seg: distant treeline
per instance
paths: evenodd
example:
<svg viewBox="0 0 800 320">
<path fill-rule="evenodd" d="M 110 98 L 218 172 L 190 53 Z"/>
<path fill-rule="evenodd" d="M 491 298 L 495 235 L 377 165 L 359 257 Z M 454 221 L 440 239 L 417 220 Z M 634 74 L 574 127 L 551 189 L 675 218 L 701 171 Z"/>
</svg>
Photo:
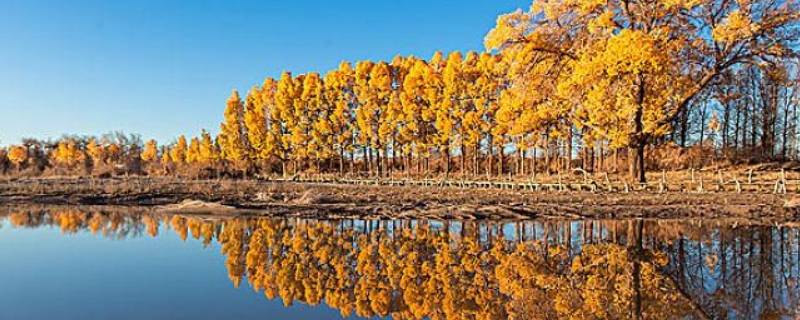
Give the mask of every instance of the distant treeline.
<svg viewBox="0 0 800 320">
<path fill-rule="evenodd" d="M 715 162 L 791 160 L 798 157 L 797 128 L 798 83 L 797 50 L 799 13 L 797 1 L 700 1 L 536 1 L 530 11 L 502 15 L 485 39 L 487 53 L 435 53 L 430 59 L 396 56 L 391 62 L 375 61 L 344 62 L 324 75 L 314 72 L 296 75 L 285 71 L 278 79 L 268 78 L 242 98 L 235 89 L 227 101 L 223 121 L 216 137 L 205 131 L 195 138 L 180 137 L 168 145 L 119 135 L 102 138 L 66 137 L 53 143 L 29 140 L 0 152 L 2 173 L 94 171 L 102 167 L 135 174 L 292 174 L 310 172 L 383 176 L 398 174 L 530 175 L 540 172 L 568 171 L 572 167 L 604 171 L 625 169 L 643 182 L 645 169 L 700 166 Z"/>
</svg>

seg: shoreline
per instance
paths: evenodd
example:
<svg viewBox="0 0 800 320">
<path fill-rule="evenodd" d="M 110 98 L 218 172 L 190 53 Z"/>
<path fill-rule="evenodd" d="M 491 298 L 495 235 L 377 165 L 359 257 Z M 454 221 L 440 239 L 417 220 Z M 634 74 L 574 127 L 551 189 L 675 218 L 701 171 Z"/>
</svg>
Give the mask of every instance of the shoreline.
<svg viewBox="0 0 800 320">
<path fill-rule="evenodd" d="M 131 177 L 102 179 L 60 178 L 0 181 L 0 205 L 97 205 L 142 206 L 184 212 L 224 213 L 231 210 L 238 214 L 278 217 L 326 218 L 403 219 L 517 220 L 543 218 L 586 219 L 646 218 L 661 219 L 692 218 L 740 218 L 775 221 L 800 221 L 800 209 L 784 207 L 787 202 L 793 202 L 795 195 L 719 192 L 711 193 L 646 192 L 612 193 L 577 191 L 570 192 L 491 189 L 465 189 L 430 186 L 376 186 L 248 180 L 190 180 Z M 195 200 L 202 205 L 198 207 L 178 205 L 185 200 Z M 204 207 L 202 203 L 218 204 L 223 207 Z"/>
</svg>

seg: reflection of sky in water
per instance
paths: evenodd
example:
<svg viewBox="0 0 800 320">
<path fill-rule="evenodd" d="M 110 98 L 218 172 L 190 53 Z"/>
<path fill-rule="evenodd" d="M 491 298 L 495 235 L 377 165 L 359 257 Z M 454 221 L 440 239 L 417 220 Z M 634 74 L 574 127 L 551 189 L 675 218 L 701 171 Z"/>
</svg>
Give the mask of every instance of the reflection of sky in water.
<svg viewBox="0 0 800 320">
<path fill-rule="evenodd" d="M 220 245 L 215 242 L 206 249 L 196 241 L 182 241 L 172 230 L 162 227 L 158 237 L 152 238 L 143 233 L 138 236 L 115 240 L 92 234 L 85 230 L 75 234 L 63 234 L 57 226 L 32 229 L 14 229 L 5 221 L 0 230 L 0 319 L 233 319 L 250 318 L 273 319 L 340 319 L 339 312 L 322 305 L 312 307 L 298 303 L 286 309 L 280 299 L 268 300 L 252 291 L 245 280 L 239 289 L 233 287 L 224 270 L 224 256 L 220 255 Z"/>
<path fill-rule="evenodd" d="M 216 237 L 207 247 L 190 234 L 184 242 L 170 224 L 170 216 L 159 216 L 158 236 L 150 237 L 140 215 L 122 215 L 121 227 L 103 236 L 89 233 L 87 221 L 80 221 L 75 232 L 63 232 L 58 223 L 39 212 L 39 221 L 25 228 L 12 226 L 5 212 L 0 213 L 0 319 L 33 319 L 53 317 L 71 319 L 144 319 L 149 318 L 200 319 L 272 317 L 281 319 L 320 318 L 339 318 L 339 312 L 322 303 L 313 307 L 297 301 L 287 308 L 281 299 L 265 299 L 264 293 L 254 293 L 246 278 L 239 289 L 233 287 L 226 273 L 226 258 Z M 326 224 L 334 227 L 334 238 L 343 230 L 351 230 L 358 234 L 386 233 L 388 241 L 402 237 L 402 230 L 425 228 L 439 232 L 449 231 L 453 245 L 457 245 L 462 237 L 477 237 L 487 253 L 500 234 L 508 242 L 545 244 L 544 252 L 553 247 L 565 248 L 569 259 L 562 261 L 568 273 L 572 260 L 584 255 L 584 249 L 608 242 L 626 250 L 629 257 L 639 257 L 645 266 L 656 258 L 651 255 L 663 255 L 669 260 L 657 271 L 676 293 L 688 306 L 712 318 L 746 319 L 763 317 L 792 318 L 798 299 L 798 274 L 800 270 L 800 229 L 785 227 L 735 225 L 731 222 L 713 221 L 532 221 L 504 223 L 468 221 L 316 221 L 289 219 L 275 221 L 293 231 L 298 225 Z M 242 223 L 253 229 L 256 220 L 247 220 Z M 246 229 L 242 236 L 251 237 L 254 230 Z M 221 228 L 228 222 L 218 222 L 213 224 Z"/>
</svg>

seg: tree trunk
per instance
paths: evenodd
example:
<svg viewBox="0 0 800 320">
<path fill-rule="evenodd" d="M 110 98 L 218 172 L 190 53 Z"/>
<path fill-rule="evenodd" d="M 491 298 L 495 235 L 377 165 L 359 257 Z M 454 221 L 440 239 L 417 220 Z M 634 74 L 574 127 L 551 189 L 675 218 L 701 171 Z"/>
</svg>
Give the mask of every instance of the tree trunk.
<svg viewBox="0 0 800 320">
<path fill-rule="evenodd" d="M 460 146 L 461 156 L 461 166 L 460 170 L 463 178 L 466 174 L 466 147 L 463 142 L 462 142 Z"/>
<path fill-rule="evenodd" d="M 572 160 L 573 137 L 573 130 L 571 126 L 570 126 L 568 130 L 568 134 L 566 138 L 567 140 L 565 154 L 565 158 L 566 162 L 564 167 L 566 172 L 568 172 L 571 170 Z"/>
<path fill-rule="evenodd" d="M 354 173 L 355 159 L 355 148 L 352 148 L 350 152 L 350 160 L 349 169 L 349 173 L 352 174 Z"/>
<path fill-rule="evenodd" d="M 491 175 L 493 171 L 493 156 L 494 158 L 493 151 L 494 153 L 493 146 L 493 137 L 489 136 L 487 145 L 488 149 L 487 160 L 488 164 L 486 168 L 486 173 L 488 179 Z"/>
<path fill-rule="evenodd" d="M 389 171 L 391 173 L 393 173 L 396 166 L 396 157 L 397 159 L 396 145 L 393 137 L 391 147 L 392 151 L 391 164 L 390 162 Z"/>
<path fill-rule="evenodd" d="M 499 149 L 499 162 L 498 175 L 501 176 L 502 176 L 505 170 L 505 156 L 504 151 L 502 146 L 500 146 Z"/>
<path fill-rule="evenodd" d="M 729 138 L 728 140 L 729 132 L 728 134 L 729 129 L 730 115 L 730 105 L 729 101 L 724 103 L 724 108 L 722 126 L 722 147 L 723 151 L 728 148 Z"/>
<path fill-rule="evenodd" d="M 477 145 L 473 147 L 473 176 L 477 176 L 479 173 L 479 161 L 478 157 L 479 153 L 479 148 Z"/>
<path fill-rule="evenodd" d="M 413 151 L 409 150 L 407 154 L 406 155 L 405 160 L 406 164 L 404 166 L 405 172 L 407 175 L 411 173 L 413 158 Z"/>
<path fill-rule="evenodd" d="M 339 165 L 339 171 L 340 175 L 343 175 L 344 173 L 344 148 L 340 148 Z"/>
<path fill-rule="evenodd" d="M 783 123 L 782 127 L 781 146 L 781 161 L 785 161 L 786 160 L 787 152 L 787 145 L 789 126 L 789 114 L 788 110 L 785 110 L 784 113 Z"/>
<path fill-rule="evenodd" d="M 633 178 L 637 177 L 636 170 L 638 166 L 637 161 L 638 161 L 638 157 L 634 156 L 636 154 L 635 149 L 634 147 L 631 147 L 626 150 L 626 157 L 628 162 L 629 170 L 629 175 L 632 179 Z"/>
<path fill-rule="evenodd" d="M 704 101 L 703 106 L 700 110 L 700 132 L 699 143 L 701 148 L 705 147 L 704 146 L 704 140 L 706 127 L 707 109 L 707 105 Z"/>
<path fill-rule="evenodd" d="M 450 168 L 451 156 L 449 148 L 444 148 L 443 151 L 445 155 L 445 177 L 448 178 L 449 178 Z"/>
<path fill-rule="evenodd" d="M 645 145 L 647 141 L 646 137 L 644 135 L 643 116 L 645 89 L 644 76 L 640 76 L 638 81 L 637 106 L 634 119 L 635 130 L 636 156 L 636 164 L 639 183 L 646 183 L 645 170 L 646 169 L 644 151 L 645 153 Z"/>
<path fill-rule="evenodd" d="M 544 161 L 545 171 L 547 175 L 551 175 L 551 167 L 550 146 L 550 142 L 549 137 L 545 137 L 545 144 L 543 152 L 545 157 Z"/>
<path fill-rule="evenodd" d="M 743 112 L 743 119 L 741 127 L 742 134 L 741 137 L 741 143 L 742 149 L 746 149 L 749 145 L 748 124 L 750 120 L 749 119 L 749 108 L 748 104 L 745 104 L 743 110 L 740 111 Z"/>
<path fill-rule="evenodd" d="M 417 158 L 416 174 L 420 174 L 422 173 L 423 165 L 423 157 L 422 155 L 418 153 Z"/>
<path fill-rule="evenodd" d="M 681 148 L 685 148 L 687 145 L 688 136 L 689 116 L 687 111 L 686 110 L 682 110 L 680 115 L 679 118 L 680 125 L 679 144 Z"/>
<path fill-rule="evenodd" d="M 383 175 L 383 164 L 385 156 L 385 151 L 383 147 L 379 147 L 375 149 L 376 161 L 375 160 L 376 165 L 376 169 L 378 177 L 382 177 Z"/>
<path fill-rule="evenodd" d="M 369 148 L 365 146 L 366 147 L 362 147 L 363 152 L 364 156 L 364 160 L 365 168 L 369 176 L 370 175 L 371 177 L 371 152 Z"/>
<path fill-rule="evenodd" d="M 736 109 L 736 113 L 734 130 L 733 139 L 734 137 L 733 146 L 734 155 L 738 155 L 740 132 L 740 128 L 741 112 L 738 105 L 737 105 Z"/>
<path fill-rule="evenodd" d="M 639 141 L 635 149 L 635 162 L 634 160 L 635 166 L 635 175 L 637 178 L 639 183 L 646 183 L 646 179 L 645 175 L 646 171 L 645 160 L 645 151 L 646 143 Z"/>
</svg>

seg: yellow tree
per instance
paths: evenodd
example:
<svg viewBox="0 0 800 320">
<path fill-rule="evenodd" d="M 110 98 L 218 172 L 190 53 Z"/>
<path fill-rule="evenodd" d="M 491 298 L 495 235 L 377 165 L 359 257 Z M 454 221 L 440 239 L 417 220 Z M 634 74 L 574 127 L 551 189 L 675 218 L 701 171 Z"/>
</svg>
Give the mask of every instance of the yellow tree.
<svg viewBox="0 0 800 320">
<path fill-rule="evenodd" d="M 561 69 L 553 67 L 556 59 L 548 55 L 540 53 L 528 47 L 512 47 L 503 51 L 502 60 L 498 67 L 504 83 L 500 84 L 501 93 L 498 114 L 503 113 L 510 116 L 511 121 L 508 125 L 508 133 L 518 149 L 519 154 L 523 156 L 525 151 L 533 147 L 541 140 L 539 136 L 544 136 L 546 151 L 546 158 L 549 159 L 549 140 L 563 138 L 567 150 L 572 150 L 572 111 L 567 103 L 555 98 L 556 82 L 548 79 L 559 79 Z M 524 162 L 521 156 L 518 167 L 524 168 Z M 564 152 L 569 159 L 571 152 Z M 569 166 L 569 160 L 565 163 Z"/>
<path fill-rule="evenodd" d="M 430 111 L 430 104 L 426 94 L 426 78 L 428 73 L 432 72 L 425 61 L 418 59 L 409 59 L 409 63 L 413 63 L 403 81 L 403 85 L 400 94 L 400 102 L 402 106 L 403 116 L 403 122 L 400 129 L 400 136 L 402 140 L 408 144 L 409 154 L 415 153 L 417 158 L 417 170 L 421 172 L 422 162 L 422 158 L 427 159 L 430 143 L 430 136 L 433 131 L 431 127 L 433 118 Z"/>
<path fill-rule="evenodd" d="M 513 129 L 523 107 L 519 100 L 510 92 L 504 90 L 499 98 L 498 103 L 498 108 L 494 118 L 496 124 L 492 129 L 493 141 L 497 143 L 499 154 L 499 161 L 498 174 L 502 175 L 505 170 L 505 148 L 511 138 L 514 134 Z"/>
<path fill-rule="evenodd" d="M 237 90 L 233 90 L 226 103 L 226 108 L 224 114 L 224 121 L 221 123 L 218 138 L 223 159 L 227 161 L 235 167 L 242 168 L 246 171 L 248 150 L 247 141 L 246 143 L 247 135 L 246 128 L 243 123 L 244 106 Z"/>
<path fill-rule="evenodd" d="M 107 158 L 107 154 L 105 149 L 103 145 L 99 144 L 95 138 L 91 138 L 86 145 L 86 150 L 90 157 L 95 167 L 105 163 Z"/>
<path fill-rule="evenodd" d="M 310 126 L 308 135 L 310 136 L 307 146 L 307 155 L 315 160 L 317 172 L 321 172 L 320 162 L 328 160 L 333 154 L 333 136 L 332 125 L 330 117 L 331 110 L 326 100 L 324 91 L 325 87 L 321 77 L 318 73 L 310 73 L 305 79 L 301 96 L 301 100 L 306 109 L 306 113 L 309 118 Z"/>
<path fill-rule="evenodd" d="M 391 89 L 387 104 L 384 106 L 383 119 L 379 127 L 378 132 L 380 138 L 384 146 L 383 148 L 385 157 L 385 166 L 391 174 L 396 166 L 397 150 L 398 146 L 397 139 L 400 125 L 404 116 L 399 94 L 399 90 Z M 387 148 L 391 149 L 391 159 L 389 155 Z"/>
<path fill-rule="evenodd" d="M 292 149 L 290 128 L 294 126 L 296 121 L 294 117 L 294 104 L 296 89 L 295 81 L 290 72 L 283 72 L 277 84 L 275 96 L 275 108 L 271 110 L 271 118 L 273 122 L 270 128 L 271 135 L 275 137 L 276 147 L 276 154 L 281 162 L 282 174 L 287 174 L 286 162 L 290 160 L 290 156 Z"/>
<path fill-rule="evenodd" d="M 308 75 L 300 75 L 295 78 L 292 95 L 292 107 L 290 110 L 292 114 L 289 118 L 292 121 L 287 123 L 290 135 L 289 140 L 292 150 L 292 158 L 295 162 L 295 167 L 301 170 L 306 169 L 307 162 L 310 158 L 309 153 L 309 145 L 311 126 L 311 115 L 309 112 L 309 106 L 303 98 L 303 94 L 305 91 L 305 85 L 313 86 L 317 83 L 318 75 L 313 73 Z"/>
<path fill-rule="evenodd" d="M 464 61 L 460 52 L 454 51 L 449 54 L 447 58 L 446 64 L 442 72 L 443 92 L 443 96 L 441 104 L 437 110 L 436 123 L 437 130 L 439 134 L 440 145 L 444 146 L 443 151 L 446 157 L 446 173 L 450 173 L 451 153 L 450 149 L 456 138 L 460 140 L 461 165 L 462 174 L 464 171 L 466 155 L 464 138 L 465 132 L 463 124 L 470 101 L 467 96 L 467 86 Z"/>
<path fill-rule="evenodd" d="M 371 175 L 372 169 L 372 153 L 371 144 L 376 135 L 374 129 L 378 124 L 375 116 L 377 112 L 377 106 L 373 105 L 376 100 L 370 86 L 370 77 L 372 69 L 376 64 L 370 61 L 361 61 L 356 64 L 354 92 L 357 100 L 357 106 L 355 110 L 355 114 L 357 131 L 357 142 L 362 148 L 362 153 L 365 163 L 366 169 Z"/>
<path fill-rule="evenodd" d="M 370 93 L 368 101 L 363 113 L 372 125 L 369 127 L 370 133 L 370 144 L 376 151 L 376 164 L 378 175 L 382 175 L 385 170 L 387 159 L 386 149 L 389 141 L 394 133 L 394 112 L 388 110 L 396 105 L 390 102 L 393 93 L 392 82 L 391 68 L 387 62 L 381 62 L 374 65 L 370 72 L 369 81 L 368 85 Z"/>
<path fill-rule="evenodd" d="M 199 159 L 200 147 L 200 140 L 196 137 L 194 137 L 190 139 L 189 145 L 187 149 L 186 156 L 186 160 L 187 164 L 195 164 L 197 163 Z"/>
<path fill-rule="evenodd" d="M 160 162 L 162 169 L 162 173 L 169 173 L 170 167 L 172 163 L 171 156 L 171 148 L 168 146 L 163 146 L 162 145 L 160 154 L 161 152 Z"/>
<path fill-rule="evenodd" d="M 110 163 L 117 163 L 121 161 L 124 156 L 124 152 L 123 147 L 120 143 L 110 142 L 104 147 L 107 158 L 106 157 L 106 161 Z"/>
<path fill-rule="evenodd" d="M 177 140 L 175 144 L 170 148 L 169 157 L 171 162 L 179 166 L 186 163 L 186 153 L 188 148 L 186 139 L 184 135 L 180 135 Z"/>
<path fill-rule="evenodd" d="M 141 154 L 142 160 L 148 163 L 155 162 L 158 158 L 158 145 L 155 140 L 151 139 L 146 142 L 143 150 Z"/>
<path fill-rule="evenodd" d="M 794 54 L 793 44 L 798 37 L 797 23 L 800 16 L 798 3 L 794 0 L 777 2 L 770 0 L 738 1 L 716 1 L 712 0 L 639 2 L 578 0 L 574 1 L 552 1 L 536 1 L 529 12 L 515 12 L 498 18 L 497 26 L 486 36 L 486 49 L 525 51 L 543 57 L 532 61 L 548 60 L 550 80 L 558 84 L 555 99 L 562 100 L 573 109 L 575 125 L 604 136 L 614 144 L 628 146 L 635 155 L 632 159 L 632 171 L 640 182 L 645 182 L 645 147 L 667 132 L 669 123 L 727 70 L 745 64 L 772 64 L 775 60 Z"/>
<path fill-rule="evenodd" d="M 354 117 L 352 111 L 352 106 L 354 98 L 354 71 L 349 63 L 343 61 L 337 70 L 332 71 L 326 74 L 324 83 L 325 87 L 324 93 L 329 107 L 331 109 L 329 117 L 332 138 L 339 154 L 339 172 L 344 174 L 344 164 L 345 152 L 350 152 L 351 156 L 351 168 L 352 170 L 353 152 L 353 137 L 354 131 L 353 127 Z"/>
<path fill-rule="evenodd" d="M 487 103 L 481 91 L 481 83 L 480 55 L 472 51 L 470 51 L 464 60 L 462 68 L 462 80 L 464 84 L 462 88 L 465 98 L 462 105 L 463 107 L 459 127 L 459 137 L 461 146 L 462 162 L 462 170 L 466 170 L 467 148 L 472 150 L 472 165 L 473 174 L 478 174 L 478 156 L 480 152 L 480 144 L 483 133 L 482 129 L 483 119 L 483 106 Z"/>
<path fill-rule="evenodd" d="M 245 105 L 244 121 L 251 153 L 250 158 L 255 161 L 259 162 L 263 165 L 270 159 L 274 151 L 274 139 L 270 133 L 271 117 L 271 113 L 270 109 L 274 108 L 275 93 L 277 85 L 277 81 L 271 78 L 267 78 L 260 88 L 254 88 L 248 95 Z"/>
<path fill-rule="evenodd" d="M 262 99 L 261 87 L 254 86 L 250 90 L 244 100 L 243 119 L 243 123 L 247 133 L 245 137 L 250 148 L 248 149 L 249 153 L 247 156 L 250 161 L 259 161 L 258 156 L 262 148 L 266 136 L 266 118 L 264 105 Z"/>
<path fill-rule="evenodd" d="M 569 108 L 563 108 L 566 104 L 558 100 L 553 100 L 553 83 L 539 78 L 530 78 L 531 74 L 541 76 L 547 73 L 550 68 L 548 61 L 540 61 L 532 63 L 514 63 L 518 61 L 528 61 L 533 58 L 525 56 L 528 52 L 523 51 L 517 52 L 511 51 L 506 53 L 505 59 L 507 63 L 501 65 L 505 72 L 504 77 L 512 79 L 512 84 L 501 84 L 502 91 L 499 98 L 497 112 L 498 130 L 502 130 L 505 135 L 504 139 L 514 144 L 520 157 L 517 166 L 517 172 L 523 174 L 525 165 L 524 156 L 526 151 L 534 147 L 543 135 L 548 139 L 562 137 L 566 140 L 567 150 L 571 150 L 571 114 Z M 566 156 L 569 160 L 569 151 Z"/>
<path fill-rule="evenodd" d="M 80 147 L 76 141 L 72 139 L 62 139 L 58 144 L 52 155 L 54 160 L 56 164 L 66 167 L 68 169 L 72 169 L 79 164 L 84 160 L 84 154 Z"/>
<path fill-rule="evenodd" d="M 446 65 L 446 61 L 442 52 L 436 51 L 430 60 L 424 76 L 425 86 L 425 99 L 427 102 L 427 108 L 423 109 L 423 117 L 432 123 L 431 143 L 438 148 L 439 153 L 445 154 L 445 170 L 449 172 L 449 144 L 453 128 L 452 121 L 449 115 L 450 107 L 449 102 L 445 102 L 444 89 L 444 84 L 442 75 Z"/>
<path fill-rule="evenodd" d="M 197 161 L 206 166 L 210 166 L 215 164 L 220 158 L 220 152 L 218 146 L 214 142 L 212 138 L 210 133 L 205 130 L 202 130 L 200 140 L 198 156 Z"/>
<path fill-rule="evenodd" d="M 403 109 L 402 98 L 403 86 L 405 78 L 414 62 L 414 58 L 410 57 L 406 58 L 398 55 L 392 61 L 390 65 L 392 72 L 392 86 L 393 90 L 389 106 L 387 112 L 392 121 L 392 135 L 391 139 L 392 159 L 393 163 L 398 155 L 402 158 L 402 166 L 404 170 L 408 170 L 409 165 L 408 160 L 410 152 L 410 141 L 404 133 L 406 130 L 406 116 Z"/>
<path fill-rule="evenodd" d="M 494 148 L 498 145 L 502 152 L 502 146 L 505 144 L 504 137 L 500 136 L 500 139 L 496 139 L 497 123 L 496 115 L 499 107 L 498 96 L 502 88 L 503 69 L 498 57 L 488 53 L 484 53 L 479 56 L 478 63 L 478 77 L 475 83 L 474 94 L 478 121 L 476 125 L 479 127 L 487 148 L 487 155 L 486 174 L 489 175 L 493 172 Z"/>
</svg>

